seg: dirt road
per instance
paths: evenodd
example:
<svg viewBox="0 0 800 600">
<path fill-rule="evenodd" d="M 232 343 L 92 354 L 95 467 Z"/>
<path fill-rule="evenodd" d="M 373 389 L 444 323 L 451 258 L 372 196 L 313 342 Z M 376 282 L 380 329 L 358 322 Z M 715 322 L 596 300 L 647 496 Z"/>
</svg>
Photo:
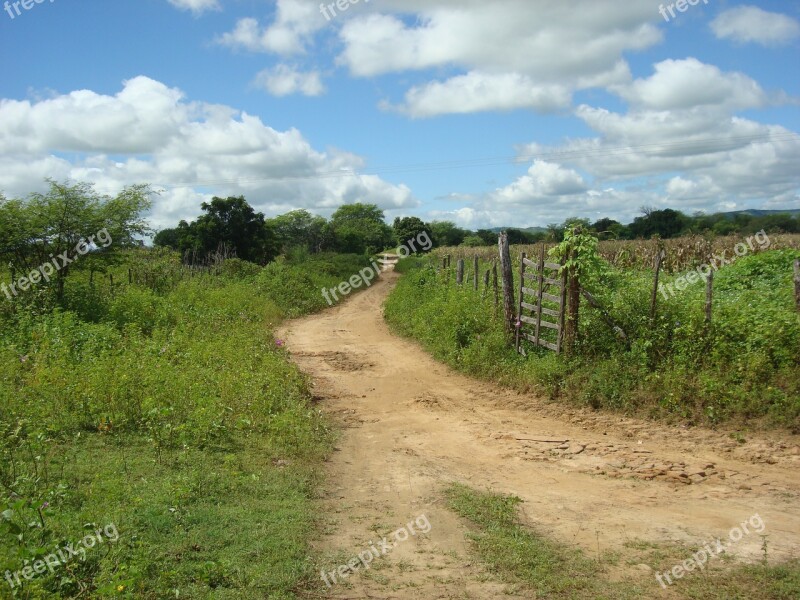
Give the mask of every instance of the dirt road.
<svg viewBox="0 0 800 600">
<path fill-rule="evenodd" d="M 453 481 L 520 497 L 524 517 L 530 525 L 560 541 L 582 547 L 591 556 L 612 549 L 626 555 L 625 541 L 701 543 L 717 537 L 726 539 L 730 530 L 757 513 L 765 521 L 771 559 L 778 560 L 800 555 L 800 440 L 797 436 L 736 439 L 722 433 L 662 425 L 555 405 L 462 376 L 432 359 L 414 343 L 392 335 L 382 320 L 382 304 L 398 276 L 388 272 L 376 285 L 328 312 L 289 323 L 280 334 L 298 365 L 313 377 L 318 406 L 345 425 L 343 436 L 330 462 L 323 502 L 331 519 L 326 538 L 318 542 L 332 571 L 421 514 L 427 516 L 431 531 L 410 536 L 370 566 L 331 587 L 332 598 L 478 598 L 515 597 L 506 587 L 485 573 L 469 556 L 462 523 L 445 506 L 441 490 Z M 738 557 L 753 559 L 761 554 L 762 538 L 754 533 L 745 537 L 729 550 Z M 627 566 L 622 559 L 620 568 L 647 571 L 646 565 Z M 659 597 L 662 591 L 654 584 L 652 597 Z"/>
</svg>

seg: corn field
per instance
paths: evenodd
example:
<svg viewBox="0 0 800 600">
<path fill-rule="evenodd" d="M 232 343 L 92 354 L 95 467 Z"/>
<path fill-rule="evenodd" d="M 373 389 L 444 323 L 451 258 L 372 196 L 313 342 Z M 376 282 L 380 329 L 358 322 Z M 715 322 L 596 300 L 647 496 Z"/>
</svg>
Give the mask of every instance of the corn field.
<svg viewBox="0 0 800 600">
<path fill-rule="evenodd" d="M 602 258 L 617 268 L 626 269 L 653 269 L 660 248 L 667 252 L 661 269 L 670 273 L 678 273 L 708 262 L 712 256 L 718 256 L 725 252 L 727 257 L 731 257 L 737 244 L 746 243 L 748 236 L 734 235 L 709 239 L 699 235 L 665 240 L 646 240 L 602 241 L 599 245 L 599 251 Z M 490 262 L 498 257 L 498 250 L 496 246 L 476 247 L 442 247 L 433 251 L 432 256 L 440 260 L 449 255 L 454 263 L 459 259 L 471 260 L 476 254 L 480 259 Z M 769 239 L 769 250 L 792 249 L 800 249 L 800 234 L 770 234 Z M 524 252 L 529 256 L 537 256 L 541 245 L 516 245 L 511 248 L 512 259 L 517 263 L 520 253 Z M 758 243 L 754 242 L 756 252 L 761 251 Z M 549 243 L 546 248 L 552 248 L 555 244 Z"/>
</svg>

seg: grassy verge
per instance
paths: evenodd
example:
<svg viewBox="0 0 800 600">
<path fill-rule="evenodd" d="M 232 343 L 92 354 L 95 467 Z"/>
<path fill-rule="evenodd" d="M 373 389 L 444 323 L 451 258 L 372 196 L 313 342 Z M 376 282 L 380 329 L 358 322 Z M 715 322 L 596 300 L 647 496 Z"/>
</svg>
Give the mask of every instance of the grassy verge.
<svg viewBox="0 0 800 600">
<path fill-rule="evenodd" d="M 106 291 L 79 274 L 68 282 L 63 307 L 53 308 L 52 299 L 36 294 L 0 308 L 0 573 L 10 572 L 10 579 L 0 580 L 0 597 L 37 598 L 118 597 L 139 598 L 291 598 L 314 583 L 308 545 L 315 528 L 313 497 L 323 459 L 331 447 L 333 434 L 310 402 L 306 379 L 294 368 L 272 330 L 282 319 L 324 308 L 320 288 L 335 285 L 361 267 L 362 259 L 322 257 L 300 265 L 285 261 L 263 269 L 248 267 L 219 277 L 184 280 L 162 291 L 133 284 Z M 104 528 L 119 534 L 86 547 L 82 560 L 63 551 L 68 544 L 77 549 L 89 533 Z M 37 563 L 60 549 L 67 560 L 34 574 Z"/>
<path fill-rule="evenodd" d="M 454 274 L 431 264 L 417 268 L 410 261 L 402 268 L 407 271 L 390 297 L 384 314 L 388 323 L 397 333 L 419 340 L 434 356 L 469 374 L 575 404 L 697 424 L 713 425 L 724 422 L 751 427 L 757 424 L 800 429 L 800 319 L 794 306 L 791 264 L 800 254 L 797 250 L 779 250 L 748 256 L 719 271 L 715 278 L 714 322 L 710 327 L 704 320 L 705 287 L 699 284 L 666 299 L 659 295 L 658 317 L 654 322 L 649 318 L 652 273 L 610 268 L 599 280 L 585 283 L 615 321 L 628 333 L 629 346 L 619 340 L 598 311 L 583 304 L 579 326 L 581 341 L 570 358 L 528 346 L 528 358 L 523 358 L 506 344 L 501 315 L 494 305 L 493 293 L 473 292 L 471 284 L 456 287 Z M 664 276 L 664 283 L 672 283 L 674 278 Z"/>
<path fill-rule="evenodd" d="M 609 552 L 598 559 L 589 559 L 583 552 L 555 542 L 519 523 L 515 512 L 520 499 L 476 491 L 456 483 L 445 491 L 449 508 L 471 524 L 469 536 L 476 554 L 491 572 L 520 592 L 530 591 L 537 598 L 581 600 L 652 598 L 677 598 L 715 600 L 747 600 L 754 598 L 769 600 L 789 600 L 800 597 L 800 561 L 795 560 L 783 565 L 760 564 L 735 567 L 723 561 L 710 562 L 706 570 L 690 573 L 664 591 L 652 574 L 644 576 L 627 575 L 621 580 L 612 581 L 608 573 L 611 568 L 618 568 L 623 560 L 632 572 L 640 564 L 652 565 L 657 572 L 665 572 L 692 555 L 692 550 L 678 546 L 656 546 L 638 543 L 627 544 L 624 555 Z"/>
</svg>

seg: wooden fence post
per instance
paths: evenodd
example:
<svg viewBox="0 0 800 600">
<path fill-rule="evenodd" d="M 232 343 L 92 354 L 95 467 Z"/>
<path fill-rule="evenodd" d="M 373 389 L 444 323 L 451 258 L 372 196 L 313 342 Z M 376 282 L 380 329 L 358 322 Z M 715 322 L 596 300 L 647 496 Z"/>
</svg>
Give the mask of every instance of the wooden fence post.
<svg viewBox="0 0 800 600">
<path fill-rule="evenodd" d="M 484 276 L 484 289 L 483 296 L 485 297 L 488 292 L 490 284 L 490 276 L 491 270 L 487 269 Z"/>
<path fill-rule="evenodd" d="M 514 292 L 513 271 L 508 236 L 506 232 L 502 232 L 499 237 L 499 247 L 503 293 L 503 298 L 505 329 L 509 337 L 509 342 L 513 341 L 513 336 L 515 328 L 514 321 Z"/>
<path fill-rule="evenodd" d="M 476 255 L 474 258 L 474 290 L 477 292 L 479 289 L 479 257 Z"/>
<path fill-rule="evenodd" d="M 568 353 L 572 353 L 578 338 L 579 313 L 580 299 L 580 283 L 576 267 L 571 267 L 568 272 L 567 282 L 567 291 L 568 295 L 565 340 L 566 348 Z M 577 250 L 570 248 L 569 253 L 573 260 L 577 259 Z"/>
<path fill-rule="evenodd" d="M 465 265 L 463 259 L 459 259 L 457 263 L 456 283 L 459 285 L 463 285 L 464 277 L 464 269 Z"/>
<path fill-rule="evenodd" d="M 517 305 L 519 308 L 519 315 L 517 316 L 518 322 L 515 323 L 515 348 L 519 353 L 521 342 L 521 324 L 522 306 L 524 299 L 524 294 L 523 289 L 525 286 L 525 279 L 524 275 L 525 271 L 525 260 L 527 256 L 525 252 L 522 252 L 520 256 L 520 265 L 519 292 Z"/>
<path fill-rule="evenodd" d="M 798 311 L 800 311 L 800 260 L 796 260 L 794 264 L 794 274 L 795 294 L 795 298 Z"/>
</svg>

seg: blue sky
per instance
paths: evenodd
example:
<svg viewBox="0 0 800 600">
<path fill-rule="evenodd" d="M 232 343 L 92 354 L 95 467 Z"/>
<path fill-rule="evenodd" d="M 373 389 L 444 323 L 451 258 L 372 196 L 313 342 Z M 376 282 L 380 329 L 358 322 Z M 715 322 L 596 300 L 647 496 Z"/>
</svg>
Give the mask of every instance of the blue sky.
<svg viewBox="0 0 800 600">
<path fill-rule="evenodd" d="M 670 4 L 652 1 L 428 0 L 340 0 L 347 9 L 326 20 L 318 0 L 25 0 L 25 4 L 0 3 L 0 53 L 4 58 L 0 89 L 0 193 L 13 198 L 44 189 L 44 178 L 94 182 L 99 191 L 113 195 L 126 185 L 144 182 L 158 190 L 150 220 L 159 229 L 199 215 L 201 203 L 213 196 L 241 195 L 269 216 L 301 207 L 328 217 L 340 204 L 362 201 L 378 204 L 389 218 L 415 214 L 429 220 L 452 220 L 465 227 L 541 226 L 575 216 L 632 220 L 643 206 L 712 212 L 747 208 L 800 209 L 800 1 L 698 1 L 666 20 Z"/>
</svg>

